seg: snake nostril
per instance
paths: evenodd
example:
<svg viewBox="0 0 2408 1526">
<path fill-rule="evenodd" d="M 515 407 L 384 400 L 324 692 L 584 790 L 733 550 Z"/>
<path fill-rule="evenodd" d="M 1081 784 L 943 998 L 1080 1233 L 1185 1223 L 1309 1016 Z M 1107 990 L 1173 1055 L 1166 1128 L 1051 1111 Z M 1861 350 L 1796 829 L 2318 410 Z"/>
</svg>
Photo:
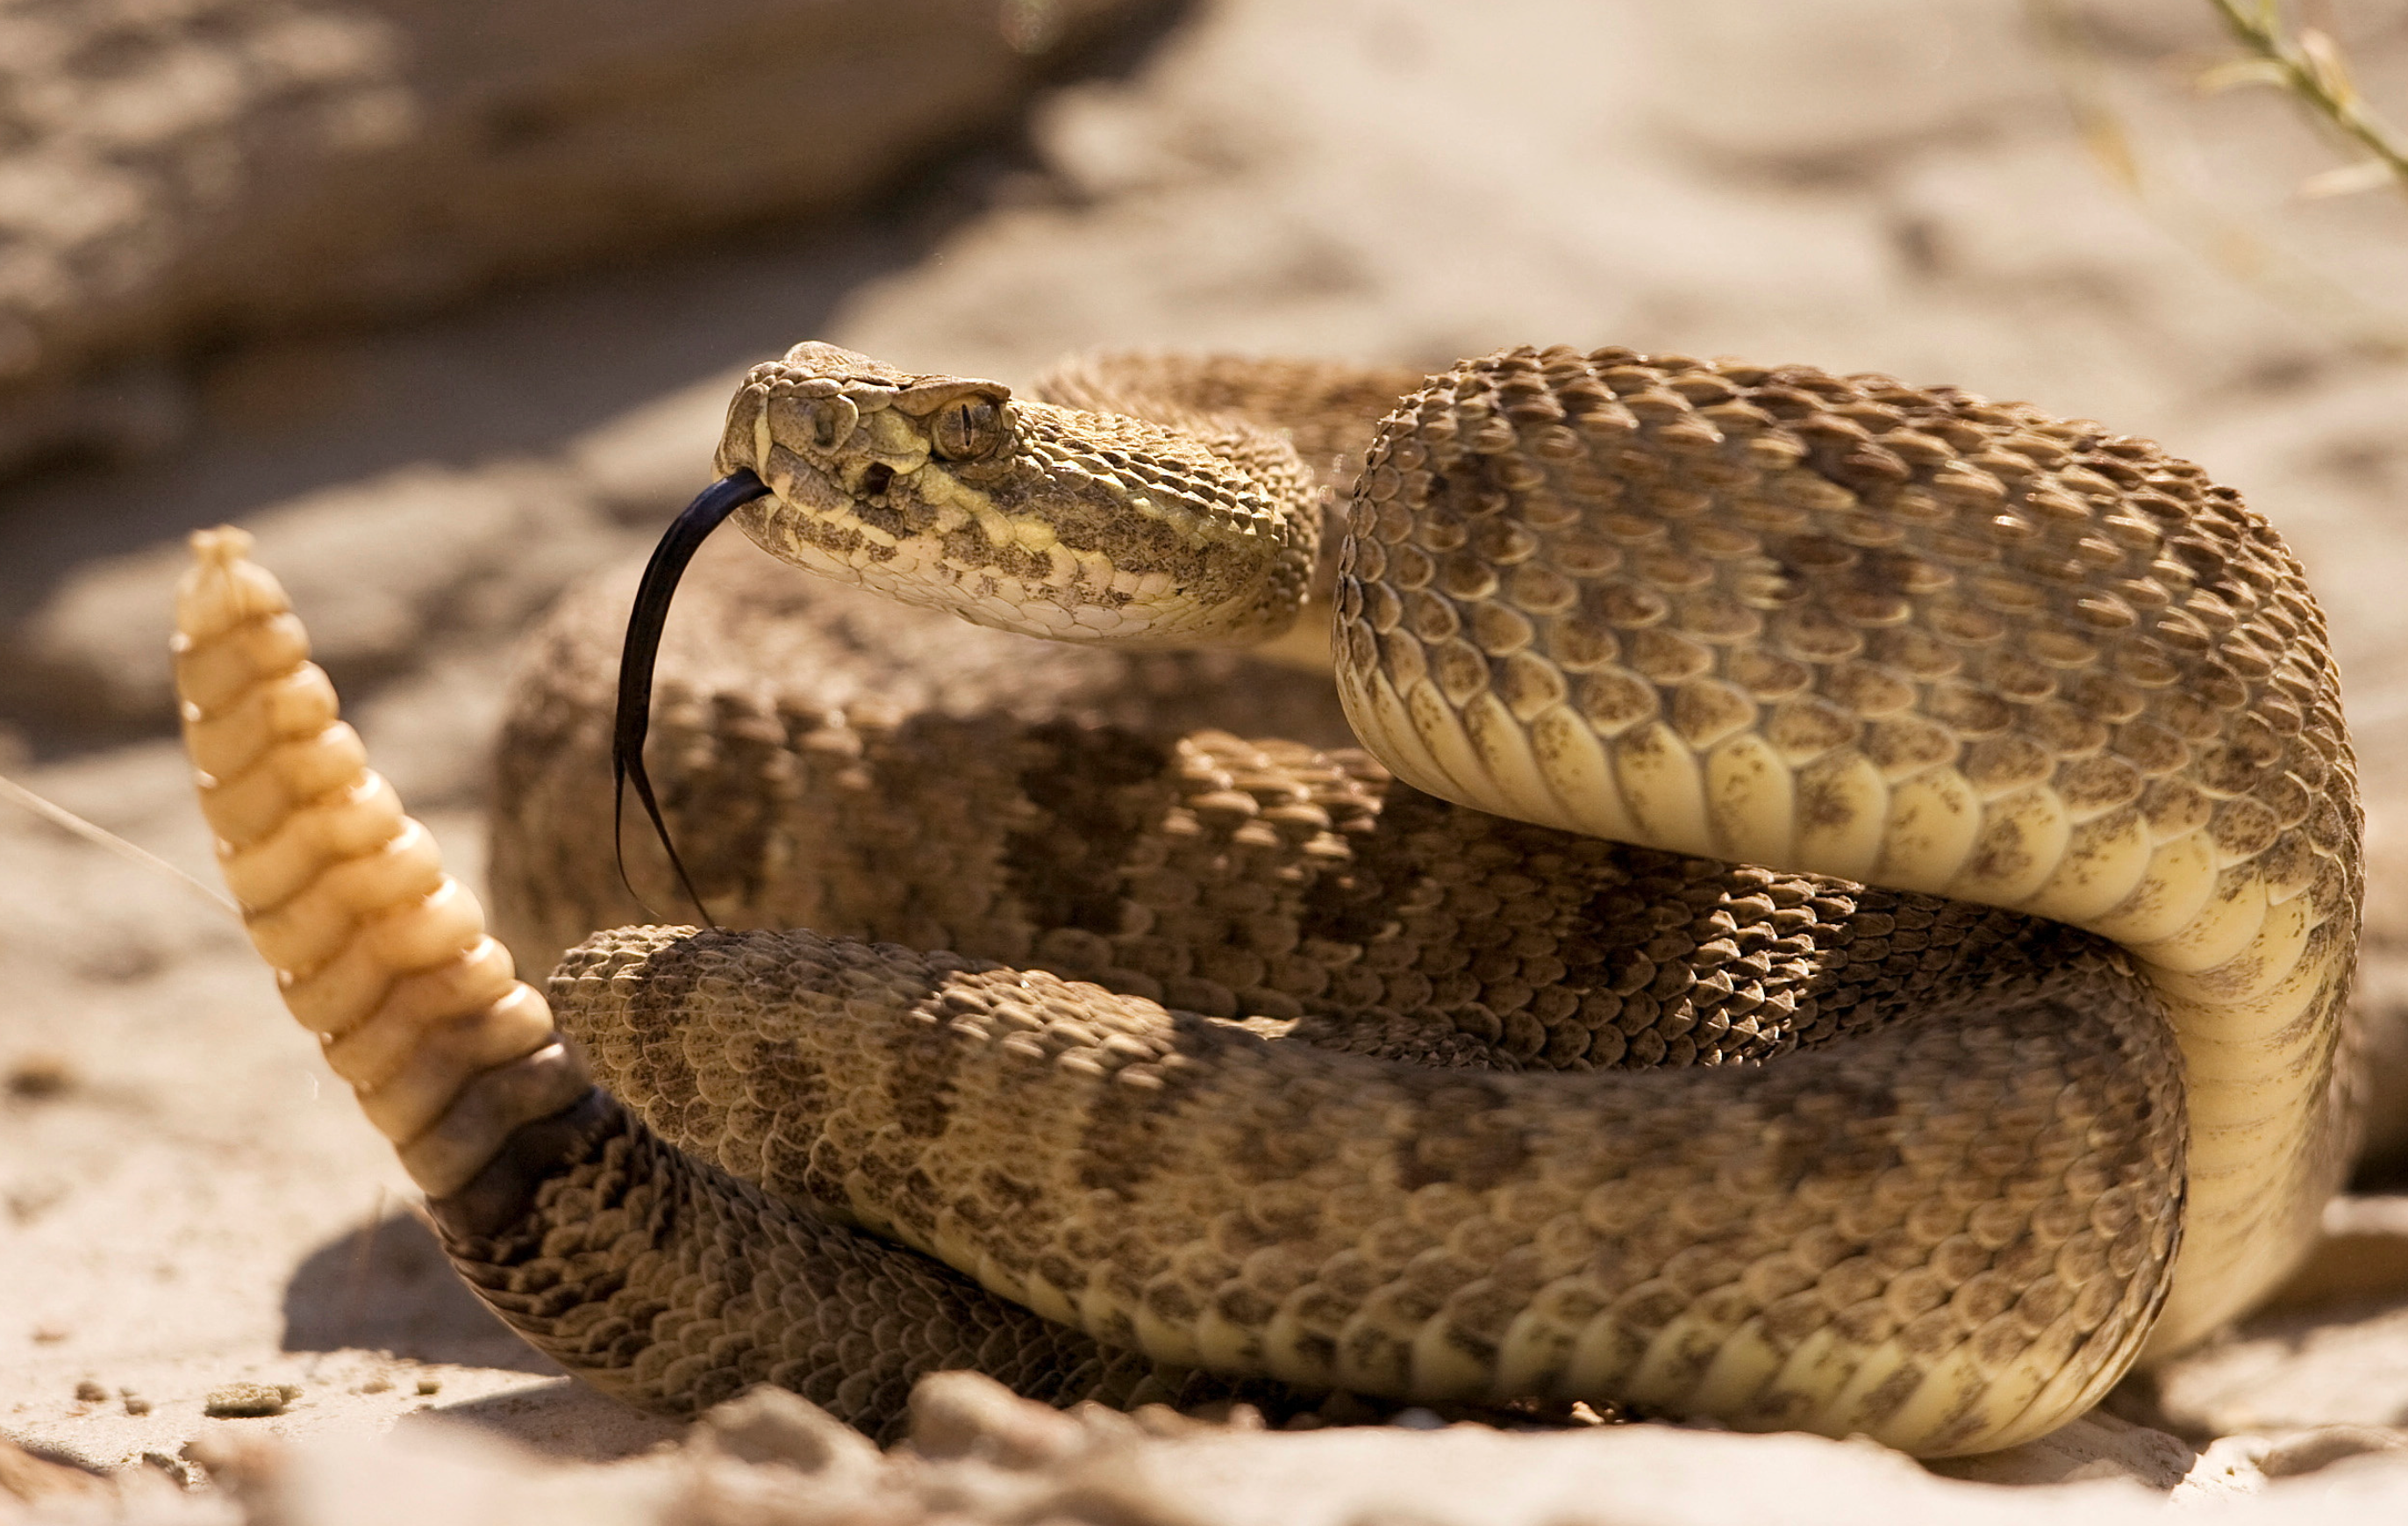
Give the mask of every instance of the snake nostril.
<svg viewBox="0 0 2408 1526">
<path fill-rule="evenodd" d="M 863 477 L 861 491 L 865 497 L 878 497 L 885 492 L 895 474 L 892 468 L 882 463 L 873 463 L 867 469 Z"/>
</svg>

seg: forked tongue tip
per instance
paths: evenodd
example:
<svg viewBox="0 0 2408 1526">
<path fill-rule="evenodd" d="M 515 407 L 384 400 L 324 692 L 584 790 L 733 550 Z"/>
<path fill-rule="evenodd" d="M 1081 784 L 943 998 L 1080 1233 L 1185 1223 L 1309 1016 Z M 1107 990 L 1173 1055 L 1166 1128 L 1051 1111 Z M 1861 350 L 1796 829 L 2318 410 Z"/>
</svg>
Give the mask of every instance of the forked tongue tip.
<svg viewBox="0 0 2408 1526">
<path fill-rule="evenodd" d="M 682 888 L 708 927 L 717 929 L 667 829 L 643 763 L 642 749 L 649 731 L 649 711 L 657 650 L 673 594 L 688 564 L 704 540 L 737 509 L 769 491 L 751 469 L 740 469 L 710 484 L 674 519 L 656 546 L 644 571 L 630 615 L 623 647 L 612 743 L 614 860 L 622 882 L 641 905 L 645 903 L 628 875 L 624 863 L 623 825 L 624 790 L 630 779 Z"/>
</svg>

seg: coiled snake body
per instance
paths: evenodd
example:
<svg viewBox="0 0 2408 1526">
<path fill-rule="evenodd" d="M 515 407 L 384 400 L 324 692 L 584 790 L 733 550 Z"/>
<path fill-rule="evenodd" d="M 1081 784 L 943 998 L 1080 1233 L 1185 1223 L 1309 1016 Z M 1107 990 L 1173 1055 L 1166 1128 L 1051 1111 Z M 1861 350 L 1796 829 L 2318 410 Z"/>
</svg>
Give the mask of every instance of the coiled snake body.
<svg viewBox="0 0 2408 1526">
<path fill-rule="evenodd" d="M 2234 495 L 2150 444 L 1949 390 L 1618 351 L 1511 350 L 1438 376 L 1138 357 L 1074 363 L 1048 382 L 1056 405 L 808 344 L 747 379 L 718 458 L 774 491 L 737 518 L 778 557 L 897 598 L 1034 636 L 1140 647 L 1270 641 L 1312 596 L 1288 661 L 1327 641 L 1346 719 L 1380 761 L 1339 746 L 1300 681 L 1235 656 L 1096 655 L 1039 671 L 1009 641 L 875 606 L 815 605 L 755 578 L 681 613 L 654 768 L 716 917 L 812 933 L 621 928 L 568 953 L 551 1000 L 608 1089 L 524 1021 L 380 1115 L 391 1069 L 354 1083 L 423 1182 L 462 1271 L 531 1340 L 609 1389 L 677 1409 L 778 1380 L 879 1430 L 917 1372 L 975 1362 L 1047 1399 L 1194 1399 L 1259 1381 L 1431 1401 L 1590 1398 L 1752 1427 L 1860 1432 L 1925 1454 L 2009 1446 L 2077 1416 L 2143 1353 L 2193 1340 L 2271 1288 L 2300 1253 L 2351 1147 L 2344 1010 L 2359 904 L 2354 773 L 2322 625 L 2295 559 Z M 586 605 L 540 642 L 505 746 L 493 873 L 521 955 L 629 915 L 608 866 L 607 633 Z M 216 546 L 187 597 L 187 664 L 210 689 L 208 652 L 276 614 Z M 1195 726 L 1252 691 L 1321 734 L 1257 744 Z M 1398 394 L 1325 540 L 1315 478 Z M 400 1023 L 366 1000 L 311 1025 L 333 1036 Z M 939 656 L 917 676 L 865 677 L 892 651 Z M 351 900 L 354 943 L 387 911 Z"/>
</svg>

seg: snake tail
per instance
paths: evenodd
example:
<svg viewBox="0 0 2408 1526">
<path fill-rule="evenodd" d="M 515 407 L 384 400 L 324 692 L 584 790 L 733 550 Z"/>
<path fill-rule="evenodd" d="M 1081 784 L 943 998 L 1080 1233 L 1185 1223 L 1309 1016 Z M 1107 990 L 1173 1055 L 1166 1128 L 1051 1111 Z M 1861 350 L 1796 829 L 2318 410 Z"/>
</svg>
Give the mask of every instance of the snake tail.
<svg viewBox="0 0 2408 1526">
<path fill-rule="evenodd" d="M 227 526 L 193 535 L 194 564 L 178 588 L 174 657 L 185 741 L 222 871 L 258 952 L 275 971 L 288 1009 L 323 1043 L 327 1059 L 422 1188 L 438 1197 L 466 1185 L 516 1126 L 570 1106 L 591 1085 L 580 1058 L 557 1034 L 544 995 L 514 978 L 510 954 L 485 931 L 484 913 L 472 892 L 444 871 L 437 842 L 372 770 L 323 670 L 308 660 L 308 639 L 277 580 L 246 558 L 250 536 Z"/>
<path fill-rule="evenodd" d="M 989 1374 L 1039 1402 L 1199 1404 L 1249 1396 L 1247 1385 L 1165 1365 L 1049 1322 L 924 1258 L 828 1223 L 666 1144 L 589 1077 L 581 1054 L 556 1030 L 545 995 L 517 979 L 473 892 L 444 871 L 434 838 L 373 770 L 277 579 L 247 557 L 251 536 L 225 526 L 191 537 L 194 563 L 179 585 L 173 650 L 187 746 L 223 873 L 294 1017 L 321 1037 L 328 1059 L 423 1190 L 450 1258 L 476 1293 L 529 1343 L 600 1389 L 643 1408 L 687 1417 L 764 1381 L 798 1392 L 882 1441 L 900 1438 L 913 1384 L 971 1352 Z M 630 1233 L 653 1247 L 633 1266 L 616 1251 Z M 882 1310 L 874 1331 L 857 1314 Z"/>
</svg>

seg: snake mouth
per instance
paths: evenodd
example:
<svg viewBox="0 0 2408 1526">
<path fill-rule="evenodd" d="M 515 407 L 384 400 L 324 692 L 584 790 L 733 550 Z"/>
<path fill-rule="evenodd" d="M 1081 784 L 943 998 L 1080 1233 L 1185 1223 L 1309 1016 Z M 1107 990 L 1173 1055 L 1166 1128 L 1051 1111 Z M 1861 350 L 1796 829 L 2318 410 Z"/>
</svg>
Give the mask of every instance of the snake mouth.
<svg viewBox="0 0 2408 1526">
<path fill-rule="evenodd" d="M 934 462 L 908 470 L 883 461 L 823 465 L 780 445 L 760 475 L 769 491 L 736 514 L 738 528 L 769 554 L 803 569 L 903 604 L 947 612 L 973 624 L 1044 640 L 1140 646 L 1195 645 L 1194 638 L 1158 631 L 1154 598 L 1177 582 L 1167 572 L 1150 580 L 1120 567 L 1041 515 L 1018 511 L 1009 495 L 982 493 Z"/>
</svg>

